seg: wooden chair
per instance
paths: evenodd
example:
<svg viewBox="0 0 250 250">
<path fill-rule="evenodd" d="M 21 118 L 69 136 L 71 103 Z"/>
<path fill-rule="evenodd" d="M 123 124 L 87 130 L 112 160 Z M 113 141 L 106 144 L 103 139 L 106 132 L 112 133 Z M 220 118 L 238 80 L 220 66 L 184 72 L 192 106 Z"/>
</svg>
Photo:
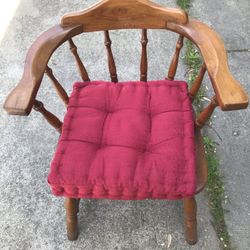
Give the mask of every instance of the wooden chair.
<svg viewBox="0 0 250 250">
<path fill-rule="evenodd" d="M 214 109 L 218 106 L 224 111 L 243 109 L 248 106 L 248 98 L 241 86 L 230 73 L 228 68 L 226 50 L 220 37 L 208 26 L 196 20 L 189 19 L 187 14 L 183 10 L 162 7 L 147 0 L 104 0 L 81 12 L 66 14 L 62 19 L 60 24 L 55 26 L 42 34 L 30 48 L 26 58 L 23 76 L 20 82 L 8 96 L 4 105 L 5 110 L 11 115 L 17 115 L 28 116 L 32 109 L 41 113 L 44 117 L 60 134 L 63 123 L 54 115 L 47 110 L 42 103 L 36 99 L 41 82 L 46 72 L 60 98 L 67 107 L 69 100 L 68 95 L 53 74 L 53 70 L 48 67 L 48 63 L 55 50 L 65 42 L 69 43 L 70 49 L 76 60 L 81 79 L 86 82 L 90 81 L 88 74 L 79 56 L 72 38 L 85 32 L 91 32 L 100 31 L 104 32 L 111 82 L 118 83 L 118 78 L 109 35 L 109 30 L 126 29 L 142 29 L 142 37 L 141 74 L 140 81 L 147 82 L 147 29 L 160 29 L 178 33 L 179 37 L 169 71 L 166 79 L 174 80 L 179 58 L 180 51 L 183 45 L 183 39 L 190 39 L 199 49 L 204 61 L 200 71 L 189 93 L 191 100 L 194 99 L 201 85 L 205 72 L 208 72 L 215 94 L 210 103 L 200 114 L 196 119 L 195 134 L 197 183 L 196 194 L 202 191 L 207 181 L 207 164 L 200 130 L 212 115 Z M 195 244 L 197 240 L 196 217 L 196 204 L 195 197 L 188 197 L 183 199 L 184 205 L 184 216 L 186 239 L 189 244 Z M 79 204 L 79 199 L 73 198 L 65 198 L 65 205 L 67 217 L 67 232 L 69 240 L 75 240 L 78 234 L 77 227 L 77 216 Z"/>
</svg>

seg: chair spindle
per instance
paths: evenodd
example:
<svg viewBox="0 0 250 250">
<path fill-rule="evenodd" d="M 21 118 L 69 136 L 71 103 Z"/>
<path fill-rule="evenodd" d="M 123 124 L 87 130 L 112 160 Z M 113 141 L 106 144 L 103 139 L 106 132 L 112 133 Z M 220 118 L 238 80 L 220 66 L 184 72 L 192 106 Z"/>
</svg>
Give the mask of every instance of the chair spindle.
<svg viewBox="0 0 250 250">
<path fill-rule="evenodd" d="M 217 99 L 216 96 L 214 96 L 211 101 L 209 105 L 202 111 L 196 120 L 196 123 L 197 127 L 202 128 L 210 118 L 212 115 L 215 109 L 218 105 Z"/>
<path fill-rule="evenodd" d="M 117 83 L 118 81 L 117 73 L 116 71 L 116 67 L 112 51 L 111 47 L 112 43 L 112 42 L 109 35 L 109 31 L 104 31 L 105 41 L 105 45 L 107 50 L 108 62 L 109 70 L 112 83 L 113 82 Z"/>
<path fill-rule="evenodd" d="M 184 37 L 181 35 L 180 35 L 177 42 L 176 47 L 175 53 L 172 59 L 168 73 L 168 77 L 166 79 L 170 80 L 174 80 L 176 73 L 178 65 L 180 52 L 182 47 L 183 47 L 183 43 Z"/>
<path fill-rule="evenodd" d="M 206 70 L 206 66 L 204 62 L 203 64 L 198 75 L 193 83 L 189 93 L 190 98 L 192 102 L 195 98 L 200 88 L 205 74 L 207 69 Z"/>
<path fill-rule="evenodd" d="M 43 103 L 37 100 L 35 100 L 33 108 L 36 111 L 41 113 L 51 126 L 53 126 L 60 134 L 62 130 L 62 122 L 53 114 L 47 110 L 45 108 Z"/>
<path fill-rule="evenodd" d="M 67 107 L 69 100 L 69 98 L 66 92 L 59 82 L 58 81 L 54 75 L 52 69 L 48 66 L 47 65 L 45 72 L 50 79 L 58 95 Z"/>
<path fill-rule="evenodd" d="M 88 74 L 85 67 L 80 58 L 77 51 L 77 48 L 72 39 L 71 38 L 68 40 L 70 47 L 70 49 L 75 58 L 77 64 L 78 70 L 83 81 L 87 82 L 90 81 Z"/>
<path fill-rule="evenodd" d="M 148 67 L 147 50 L 148 39 L 147 36 L 147 30 L 145 29 L 142 30 L 142 35 L 141 42 L 142 46 L 141 63 L 140 67 L 141 73 L 140 81 L 147 82 L 147 75 Z"/>
</svg>

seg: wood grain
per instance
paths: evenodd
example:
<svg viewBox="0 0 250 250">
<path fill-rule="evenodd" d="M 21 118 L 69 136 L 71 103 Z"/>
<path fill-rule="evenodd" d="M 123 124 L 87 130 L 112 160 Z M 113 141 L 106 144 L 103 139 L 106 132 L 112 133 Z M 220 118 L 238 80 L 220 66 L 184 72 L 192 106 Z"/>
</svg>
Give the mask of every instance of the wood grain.
<svg viewBox="0 0 250 250">
<path fill-rule="evenodd" d="M 89 19 L 90 24 L 94 15 L 92 12 L 99 6 L 99 11 L 103 9 L 105 5 L 109 2 L 110 6 L 116 10 L 125 8 L 129 8 L 130 11 L 124 13 L 124 20 L 127 20 L 125 17 L 133 12 L 136 16 L 135 27 L 142 28 L 160 28 L 170 30 L 179 34 L 193 41 L 199 49 L 206 65 L 208 73 L 212 83 L 220 108 L 225 111 L 246 108 L 248 105 L 248 98 L 244 90 L 231 74 L 228 67 L 227 56 L 223 42 L 215 31 L 206 25 L 196 20 L 190 20 L 186 23 L 187 20 L 181 24 L 177 23 L 176 19 L 171 19 L 163 25 L 160 17 L 170 13 L 164 9 L 160 9 L 148 1 L 135 1 L 137 4 L 132 4 L 130 0 L 122 2 L 121 1 L 102 1 L 102 4 L 83 12 L 74 15 L 75 20 Z M 23 77 L 18 85 L 10 94 L 6 100 L 4 107 L 9 114 L 18 115 L 29 115 L 31 110 L 48 62 L 53 52 L 57 48 L 63 43 L 74 36 L 86 31 L 86 26 L 82 22 L 82 25 L 67 27 L 56 26 L 46 32 L 33 44 L 28 53 L 26 60 Z M 107 21 L 105 27 L 98 26 L 100 30 L 107 30 L 115 27 L 110 24 L 116 21 L 113 19 Z M 145 16 L 139 15 L 145 11 L 149 12 L 151 9 L 153 14 L 152 18 L 145 19 Z M 183 12 L 178 12 L 176 16 L 183 16 Z M 134 21 L 130 15 L 130 24 Z M 67 15 L 64 20 L 71 20 Z M 144 25 L 137 25 L 139 20 Z M 160 14 L 156 19 L 156 13 Z M 131 28 L 124 26 L 120 28 Z M 141 9 L 141 4 L 145 6 Z M 160 13 L 154 11 L 157 9 Z M 157 26 L 156 23 L 162 23 Z M 119 20 L 123 20 L 121 16 Z M 110 27 L 107 27 L 109 23 Z"/>
<path fill-rule="evenodd" d="M 31 47 L 26 58 L 23 76 L 20 82 L 7 98 L 4 105 L 5 110 L 10 114 L 17 115 L 29 115 L 31 111 L 32 107 L 43 115 L 48 122 L 60 132 L 62 127 L 62 122 L 54 115 L 44 108 L 44 104 L 35 99 L 45 72 L 46 71 L 58 93 L 67 105 L 68 100 L 68 96 L 55 77 L 52 71 L 47 65 L 51 56 L 56 49 L 65 42 L 69 41 L 72 52 L 76 59 L 79 70 L 84 81 L 90 81 L 85 68 L 81 61 L 74 44 L 72 38 L 84 32 L 100 31 L 104 31 L 108 57 L 108 61 L 111 78 L 113 82 L 118 82 L 115 64 L 111 48 L 111 42 L 108 30 L 136 28 L 143 29 L 142 36 L 141 77 L 141 81 L 147 81 L 148 58 L 147 57 L 147 29 L 162 29 L 172 31 L 180 35 L 177 44 L 175 54 L 170 67 L 168 78 L 173 80 L 176 72 L 179 58 L 180 50 L 183 44 L 183 37 L 191 40 L 199 49 L 204 61 L 204 64 L 190 91 L 190 95 L 193 99 L 200 88 L 206 69 L 210 78 L 215 92 L 215 96 L 209 105 L 204 109 L 196 120 L 195 134 L 197 186 L 196 193 L 199 193 L 204 188 L 207 181 L 207 166 L 204 147 L 200 130 L 211 116 L 214 110 L 219 105 L 224 111 L 246 108 L 248 105 L 248 98 L 245 92 L 238 82 L 234 79 L 229 70 L 226 51 L 223 42 L 215 31 L 206 25 L 196 20 L 189 20 L 187 14 L 181 10 L 166 8 L 160 6 L 147 0 L 104 0 L 94 6 L 81 12 L 68 14 L 63 17 L 60 25 L 54 27 L 42 34 L 34 43 Z M 194 197 L 184 199 L 184 209 L 186 232 L 186 238 L 189 244 L 194 244 L 197 240 L 196 217 L 196 203 Z M 77 215 L 79 204 L 79 200 L 70 198 L 66 198 L 65 205 L 67 216 L 67 225 L 68 239 L 75 240 L 78 234 L 77 225 Z"/>
<path fill-rule="evenodd" d="M 172 23 L 168 23 L 167 28 L 168 29 L 183 35 L 195 43 L 199 49 L 203 58 L 205 64 L 214 89 L 215 93 L 217 97 L 219 106 L 222 110 L 227 111 L 239 109 L 243 109 L 247 107 L 249 102 L 248 97 L 246 93 L 237 80 L 235 80 L 229 70 L 226 50 L 223 42 L 217 33 L 208 26 L 196 20 L 190 20 L 186 25 L 180 25 Z"/>
<path fill-rule="evenodd" d="M 54 51 L 62 44 L 70 38 L 78 34 L 82 33 L 82 27 L 78 26 L 67 28 L 62 28 L 61 26 L 57 25 L 42 34 L 33 44 L 29 50 L 25 61 L 24 72 L 21 80 L 19 83 L 9 95 L 6 100 L 4 105 L 4 109 L 10 114 L 15 115 L 29 115 L 31 111 L 39 88 L 46 68 L 49 60 Z"/>
<path fill-rule="evenodd" d="M 64 15 L 61 21 L 62 26 L 83 25 L 85 32 L 96 31 L 110 30 L 117 29 L 122 29 L 135 28 L 139 29 L 156 28 L 160 29 L 165 28 L 167 22 L 172 22 L 177 23 L 184 24 L 188 22 L 188 17 L 186 13 L 180 9 L 166 8 L 147 0 L 125 0 L 121 1 L 113 0 L 104 0 L 91 7 L 86 10 L 78 12 L 68 14 Z"/>
</svg>

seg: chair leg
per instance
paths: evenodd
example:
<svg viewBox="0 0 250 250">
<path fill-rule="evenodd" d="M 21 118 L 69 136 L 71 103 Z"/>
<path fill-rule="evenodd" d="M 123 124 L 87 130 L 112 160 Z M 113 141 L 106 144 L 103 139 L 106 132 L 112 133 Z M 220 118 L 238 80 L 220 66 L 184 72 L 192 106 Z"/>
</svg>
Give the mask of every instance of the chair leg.
<svg viewBox="0 0 250 250">
<path fill-rule="evenodd" d="M 192 198 L 185 198 L 183 202 L 184 208 L 184 216 L 185 230 L 185 234 L 186 240 L 188 243 L 188 244 L 192 245 L 196 244 L 197 240 L 197 218 L 196 220 L 197 207 L 195 197 L 190 197 Z"/>
<path fill-rule="evenodd" d="M 79 201 L 80 199 L 69 198 L 65 198 L 65 205 L 66 213 L 67 231 L 67 235 L 69 240 L 72 241 L 76 240 L 78 236 L 78 221 L 77 214 L 79 210 Z"/>
</svg>

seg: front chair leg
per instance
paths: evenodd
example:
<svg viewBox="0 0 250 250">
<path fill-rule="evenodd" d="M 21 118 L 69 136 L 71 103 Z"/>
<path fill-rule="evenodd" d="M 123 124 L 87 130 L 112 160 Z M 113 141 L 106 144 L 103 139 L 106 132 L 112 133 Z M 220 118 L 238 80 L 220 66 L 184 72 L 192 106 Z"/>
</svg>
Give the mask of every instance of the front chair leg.
<svg viewBox="0 0 250 250">
<path fill-rule="evenodd" d="M 197 207 L 195 197 L 190 197 L 192 198 L 185 198 L 183 202 L 184 208 L 184 216 L 185 230 L 185 234 L 186 240 L 188 243 L 188 244 L 192 245 L 196 244 L 197 240 L 197 218 L 196 220 Z"/>
<path fill-rule="evenodd" d="M 67 235 L 69 240 L 72 241 L 76 240 L 78 236 L 78 223 L 77 214 L 79 210 L 79 199 L 69 198 L 65 198 L 66 219 L 67 223 Z"/>
</svg>

